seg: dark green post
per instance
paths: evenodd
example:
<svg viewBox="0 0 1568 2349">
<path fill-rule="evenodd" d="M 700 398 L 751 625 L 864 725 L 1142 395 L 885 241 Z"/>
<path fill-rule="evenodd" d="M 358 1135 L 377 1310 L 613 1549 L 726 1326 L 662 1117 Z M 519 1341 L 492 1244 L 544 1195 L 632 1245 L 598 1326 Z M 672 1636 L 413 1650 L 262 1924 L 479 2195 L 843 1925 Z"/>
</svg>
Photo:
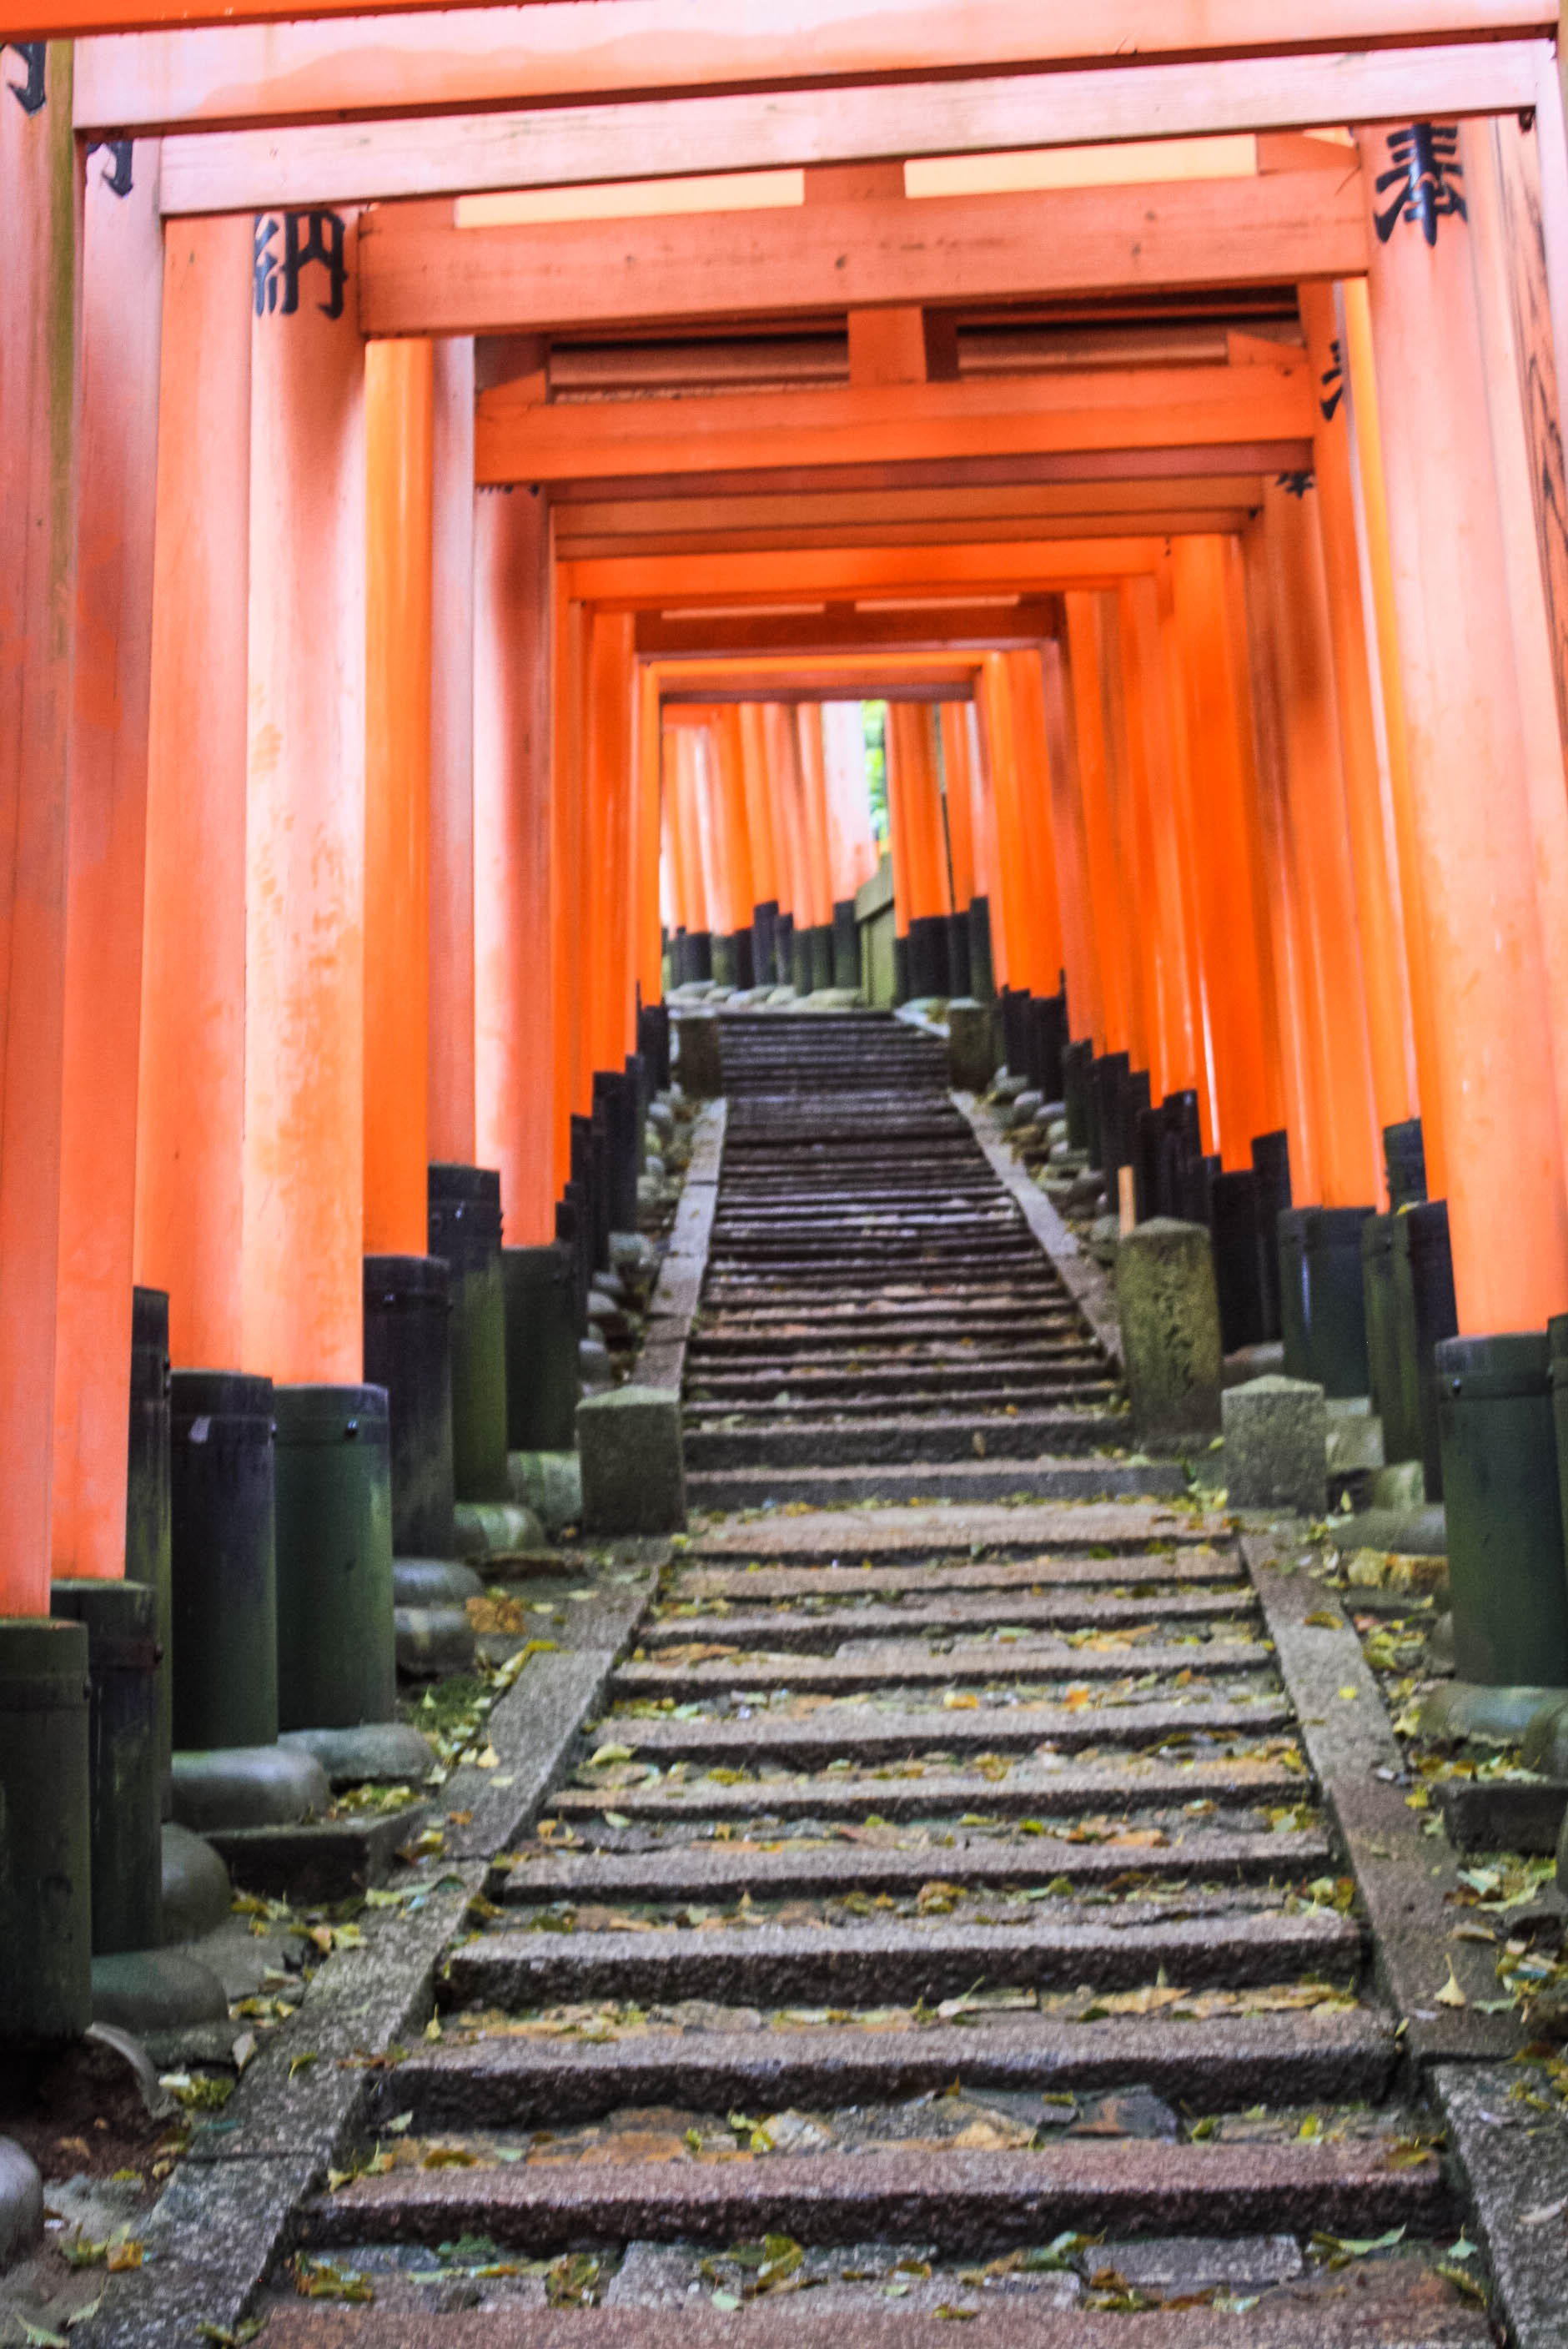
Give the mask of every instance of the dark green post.
<svg viewBox="0 0 1568 2349">
<path fill-rule="evenodd" d="M 1446 1340 L 1435 1351 L 1457 1672 L 1461 1679 L 1493 1685 L 1568 1686 L 1568 1587 L 1547 1333 L 1532 1331 Z"/>
<path fill-rule="evenodd" d="M 392 1516 L 388 1403 L 380 1387 L 303 1384 L 275 1388 L 279 1723 L 283 1730 L 346 1727 L 394 1718 L 396 1711 Z"/>
<path fill-rule="evenodd" d="M 160 1664 L 156 1589 L 140 1582 L 64 1578 L 51 1584 L 52 1617 L 83 1625 L 87 1633 L 89 1694 L 88 1725 L 92 1951 L 95 1956 L 157 1948 L 161 1944 L 161 1782 L 158 1736 Z"/>
<path fill-rule="evenodd" d="M 509 1496 L 506 1460 L 505 1320 L 501 1268 L 501 1212 L 499 1172 L 460 1165 L 431 1164 L 428 1174 L 429 1252 L 447 1260 L 449 1278 L 454 1484 L 459 1501 L 506 1500 Z"/>
<path fill-rule="evenodd" d="M 171 1796 L 173 1672 L 170 1461 L 170 1363 L 168 1331 L 169 1299 L 165 1292 L 139 1287 L 133 1290 L 132 1364 L 129 1405 L 126 1550 L 126 1579 L 150 1587 L 155 1594 L 156 1638 L 162 1653 L 156 1671 L 155 1694 L 160 1810 L 168 1816 Z"/>
<path fill-rule="evenodd" d="M 171 1541 L 174 1655 L 173 1739 L 177 1750 L 206 1750 L 273 1744 L 278 1734 L 277 1640 L 273 1388 L 267 1378 L 224 1371 L 175 1371 L 171 1387 Z"/>
<path fill-rule="evenodd" d="M 88 1632 L 84 1624 L 39 1618 L 0 1620 L 0 2042 L 26 2045 L 79 2039 L 92 2019 Z"/>
</svg>

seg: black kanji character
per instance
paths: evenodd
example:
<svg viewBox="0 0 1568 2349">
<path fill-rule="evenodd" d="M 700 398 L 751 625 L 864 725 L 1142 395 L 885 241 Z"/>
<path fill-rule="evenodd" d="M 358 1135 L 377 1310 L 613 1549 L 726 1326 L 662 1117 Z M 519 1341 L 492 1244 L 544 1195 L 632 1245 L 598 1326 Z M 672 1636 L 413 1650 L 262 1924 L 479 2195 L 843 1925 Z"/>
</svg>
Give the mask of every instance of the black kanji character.
<svg viewBox="0 0 1568 2349">
<path fill-rule="evenodd" d="M 1337 338 L 1331 343 L 1331 366 L 1319 377 L 1325 397 L 1320 399 L 1320 410 L 1326 422 L 1332 419 L 1344 396 L 1345 389 L 1341 345 Z"/>
<path fill-rule="evenodd" d="M 100 149 L 106 150 L 110 158 L 110 165 L 102 175 L 104 184 L 118 197 L 125 198 L 132 191 L 132 141 L 129 140 L 96 140 L 89 142 L 87 152 L 88 157 Z"/>
<path fill-rule="evenodd" d="M 1276 477 L 1275 486 L 1299 500 L 1304 498 L 1307 491 L 1315 486 L 1315 473 L 1309 470 L 1282 471 Z"/>
<path fill-rule="evenodd" d="M 0 42 L 0 48 L 10 46 L 23 60 L 26 69 L 26 79 L 21 83 L 11 82 L 7 85 L 26 113 L 32 116 L 41 110 L 46 103 L 46 44 L 43 42 Z"/>
<path fill-rule="evenodd" d="M 253 264 L 255 314 L 258 317 L 277 311 L 285 316 L 298 313 L 300 275 L 304 267 L 314 262 L 326 269 L 329 281 L 329 298 L 316 305 L 331 320 L 343 316 L 346 269 L 344 220 L 336 212 L 314 210 L 306 212 L 291 211 L 283 214 L 284 251 L 281 262 L 272 247 L 279 224 L 275 217 L 257 215 L 254 222 Z M 279 302 L 279 279 L 284 292 Z"/>
<path fill-rule="evenodd" d="M 1398 187 L 1398 192 L 1386 212 L 1374 214 L 1378 241 L 1387 243 L 1398 219 L 1419 224 L 1429 247 L 1436 244 L 1439 220 L 1444 216 L 1469 220 L 1464 197 L 1455 183 L 1463 174 L 1458 157 L 1459 126 L 1420 121 L 1388 136 L 1387 144 L 1392 164 L 1375 182 L 1378 196 Z"/>
</svg>

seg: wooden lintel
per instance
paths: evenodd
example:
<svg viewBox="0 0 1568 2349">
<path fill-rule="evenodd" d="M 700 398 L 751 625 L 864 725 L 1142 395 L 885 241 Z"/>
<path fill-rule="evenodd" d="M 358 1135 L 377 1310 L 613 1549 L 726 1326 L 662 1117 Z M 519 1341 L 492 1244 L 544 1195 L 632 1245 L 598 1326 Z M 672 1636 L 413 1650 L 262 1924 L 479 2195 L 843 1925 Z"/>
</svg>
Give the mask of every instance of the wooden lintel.
<svg viewBox="0 0 1568 2349">
<path fill-rule="evenodd" d="M 1006 606 L 992 602 L 949 605 L 933 602 L 917 608 L 861 610 L 852 604 L 830 605 L 818 614 L 727 614 L 719 617 L 669 617 L 661 612 L 644 612 L 637 616 L 635 639 L 638 654 L 665 658 L 797 653 L 810 656 L 842 650 L 860 652 L 883 647 L 934 651 L 1018 649 L 1056 636 L 1058 613 L 1055 601 L 1022 596 Z"/>
<path fill-rule="evenodd" d="M 783 540 L 779 530 L 661 533 L 653 539 L 558 531 L 555 547 L 564 560 L 615 559 L 633 551 L 676 554 L 760 553 L 787 543 L 791 549 L 851 549 L 876 546 L 950 546 L 967 543 L 974 536 L 972 525 L 954 522 L 923 525 L 824 523 L 793 529 Z M 1026 542 L 1118 537 L 1130 530 L 1148 536 L 1226 535 L 1244 530 L 1257 508 L 1213 507 L 1163 513 L 1157 511 L 1053 520 L 1027 516 L 987 522 L 987 534 L 995 540 Z"/>
<path fill-rule="evenodd" d="M 1150 570 L 1158 560 L 1163 539 L 1130 535 L 1119 539 L 806 551 L 789 548 L 739 555 L 681 557 L 640 555 L 560 564 L 557 576 L 562 596 L 617 611 L 695 607 L 921 597 L 951 605 L 982 595 L 1041 595 L 1088 585 L 1105 585 Z"/>
<path fill-rule="evenodd" d="M 673 677 L 660 684 L 662 704 L 745 704 L 762 700 L 789 703 L 874 699 L 942 703 L 973 699 L 975 688 L 975 665 L 930 672 L 882 668 L 873 657 L 832 669 L 794 668 L 782 676 L 764 672 L 686 684 Z"/>
<path fill-rule="evenodd" d="M 1180 57 L 1209 68 L 1230 58 L 1274 57 L 1554 36 L 1557 11 L 1544 0 L 1315 0 L 1308 10 L 1296 0 L 1123 0 L 1112 13 L 1071 0 L 988 0 L 982 9 L 948 0 L 748 0 L 744 9 L 717 10 L 681 0 L 615 0 L 614 7 L 586 10 L 575 0 L 543 0 L 542 4 L 356 15 L 356 0 L 15 0 L 9 31 L 17 38 L 98 33 L 79 48 L 75 67 L 77 129 L 145 134 L 181 127 L 329 121 L 596 98 L 1015 71 L 1041 64 L 1136 68 Z M 220 29 L 142 33 L 135 28 L 216 22 Z"/>
<path fill-rule="evenodd" d="M 830 161 L 916 158 L 1427 117 L 1445 119 L 1511 110 L 1532 104 L 1544 43 L 1499 42 L 1266 59 L 1250 58 L 858 87 L 836 90 L 828 103 L 819 89 L 734 94 L 226 131 L 197 130 L 166 140 L 160 192 L 165 215 L 332 204 L 817 165 Z"/>
<path fill-rule="evenodd" d="M 403 222 L 395 207 L 368 212 L 360 222 L 359 323 L 366 336 L 600 328 L 721 317 L 799 316 L 870 305 L 1041 299 L 1079 293 L 1142 292 L 1217 285 L 1270 285 L 1365 274 L 1367 229 L 1358 169 L 1110 187 L 517 227 L 445 228 Z"/>
<path fill-rule="evenodd" d="M 516 399 L 504 386 L 480 398 L 476 419 L 476 480 L 482 484 L 649 479 L 734 475 L 758 487 L 779 470 L 926 464 L 946 485 L 958 460 L 1031 458 L 1165 448 L 1206 452 L 1189 471 L 1286 470 L 1251 462 L 1257 444 L 1309 441 L 1316 409 L 1314 380 L 1304 355 L 1274 366 L 1105 371 L 869 389 L 851 388 L 707 398 L 545 405 Z"/>
<path fill-rule="evenodd" d="M 620 499 L 593 495 L 554 499 L 555 533 L 617 535 L 634 541 L 672 530 L 710 533 L 748 529 L 770 532 L 774 543 L 801 528 L 841 524 L 872 529 L 952 523 L 973 537 L 990 537 L 1000 523 L 1059 521 L 1068 525 L 1136 512 L 1158 513 L 1164 520 L 1221 506 L 1247 510 L 1262 502 L 1263 476 L 1230 471 L 1202 477 L 1150 481 L 949 486 L 914 491 L 892 488 L 858 492 L 829 491 L 782 495 L 767 492 L 709 498 Z"/>
<path fill-rule="evenodd" d="M 682 500 L 749 496 L 762 491 L 778 497 L 804 499 L 821 494 L 892 490 L 935 493 L 953 489 L 997 490 L 1035 485 L 1164 483 L 1210 480 L 1222 473 L 1269 477 L 1312 468 L 1312 439 L 1305 431 L 1286 439 L 1108 448 L 1021 450 L 985 454 L 951 453 L 935 459 L 832 464 L 750 462 L 731 470 L 680 470 L 681 460 L 668 450 L 665 470 L 634 476 L 590 470 L 552 485 L 552 502 L 560 505 L 606 499 Z"/>
</svg>

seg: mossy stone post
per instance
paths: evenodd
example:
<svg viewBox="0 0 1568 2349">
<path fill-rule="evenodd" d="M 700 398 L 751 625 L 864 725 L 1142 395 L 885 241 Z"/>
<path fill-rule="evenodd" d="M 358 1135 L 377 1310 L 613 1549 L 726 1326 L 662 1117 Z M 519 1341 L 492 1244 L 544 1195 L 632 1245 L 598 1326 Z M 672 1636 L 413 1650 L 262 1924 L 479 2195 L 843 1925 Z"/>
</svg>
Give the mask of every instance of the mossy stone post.
<svg viewBox="0 0 1568 2349">
<path fill-rule="evenodd" d="M 436 1163 L 428 1168 L 428 1251 L 448 1262 L 450 1323 L 454 1488 L 458 1501 L 505 1500 L 509 1493 L 506 1462 L 505 1323 L 501 1260 L 501 1209 L 499 1171 Z"/>
<path fill-rule="evenodd" d="M 280 1727 L 285 1731 L 346 1727 L 393 1719 L 396 1710 L 391 1476 L 387 1395 L 382 1387 L 301 1384 L 274 1389 Z"/>
<path fill-rule="evenodd" d="M 1463 1680 L 1495 1685 L 1568 1686 L 1568 1589 L 1548 1338 L 1545 1330 L 1447 1340 L 1435 1350 L 1457 1674 Z"/>
<path fill-rule="evenodd" d="M 723 1090 L 720 1025 L 716 1014 L 698 1012 L 682 1012 L 676 1023 L 676 1073 L 684 1092 L 695 1098 L 716 1098 Z"/>
<path fill-rule="evenodd" d="M 84 1623 L 18 1617 L 0 1621 L 0 2045 L 44 2044 L 79 2039 L 92 2020 L 88 1676 L 88 1636 Z"/>
<path fill-rule="evenodd" d="M 169 1300 L 166 1292 L 139 1287 L 133 1290 L 132 1359 L 129 1406 L 126 1544 L 126 1579 L 150 1588 L 155 1594 L 155 1639 L 161 1652 L 155 1672 L 155 1701 L 160 1808 L 167 1815 L 172 1744 L 173 1663 L 170 1464 L 170 1360 L 169 1345 Z"/>
<path fill-rule="evenodd" d="M 171 1454 L 174 1688 L 173 1735 L 176 1751 L 271 1745 L 278 1734 L 276 1572 L 273 1386 L 270 1379 L 234 1372 L 175 1371 L 171 1389 Z"/>
<path fill-rule="evenodd" d="M 1222 1356 L 1219 1309 L 1210 1235 L 1203 1226 L 1157 1216 L 1137 1226 L 1123 1238 L 1118 1250 L 1116 1273 L 1124 1368 L 1131 1400 L 1134 1422 L 1140 1436 L 1153 1441 L 1212 1435 L 1220 1432 Z"/>
<path fill-rule="evenodd" d="M 582 1464 L 583 1529 L 589 1535 L 648 1535 L 685 1530 L 686 1500 L 679 1394 L 674 1391 L 629 1384 L 586 1399 L 578 1405 L 577 1426 Z"/>
<path fill-rule="evenodd" d="M 972 999 L 959 998 L 951 1001 L 948 1008 L 948 1043 L 949 1083 L 953 1089 L 980 1096 L 988 1092 L 995 1071 L 992 1061 L 992 1019 L 989 1007 Z"/>
<path fill-rule="evenodd" d="M 88 1631 L 88 1748 L 92 1940 L 94 1956 L 156 1948 L 161 1944 L 161 1783 L 158 1741 L 158 1682 L 161 1651 L 157 1625 L 157 1592 L 149 1584 L 63 1578 L 51 1585 L 51 1613 L 56 1619 L 81 1622 Z"/>
</svg>

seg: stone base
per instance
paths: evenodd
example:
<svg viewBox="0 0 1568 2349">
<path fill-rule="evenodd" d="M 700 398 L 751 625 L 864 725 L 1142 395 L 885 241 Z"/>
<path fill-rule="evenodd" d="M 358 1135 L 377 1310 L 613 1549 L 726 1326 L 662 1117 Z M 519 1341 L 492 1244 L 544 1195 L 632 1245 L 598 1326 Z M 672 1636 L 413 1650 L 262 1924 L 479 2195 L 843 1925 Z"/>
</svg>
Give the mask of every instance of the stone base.
<svg viewBox="0 0 1568 2349">
<path fill-rule="evenodd" d="M 174 1754 L 173 1760 L 173 1807 L 176 1822 L 202 1835 L 219 1829 L 296 1823 L 311 1813 L 323 1814 L 330 1806 L 330 1788 L 324 1770 L 309 1754 L 294 1748 L 276 1745 Z"/>
<path fill-rule="evenodd" d="M 1326 1417 L 1323 1388 L 1315 1383 L 1269 1375 L 1224 1390 L 1222 1399 L 1226 1485 L 1232 1506 L 1246 1508 L 1283 1509 L 1309 1517 L 1321 1516 L 1326 1494 L 1325 1454 Z"/>
<path fill-rule="evenodd" d="M 41 2240 L 45 2227 L 45 2207 L 41 2175 L 32 2159 L 15 2141 L 0 2137 L 0 2271 Z"/>
<path fill-rule="evenodd" d="M 437 1678 L 470 1670 L 476 1654 L 476 1637 L 465 1609 L 455 1605 L 397 1609 L 394 1611 L 397 1664 L 399 1675 L 414 1679 Z"/>
<path fill-rule="evenodd" d="M 576 1451 L 561 1452 L 515 1453 L 509 1455 L 509 1475 L 514 1500 L 529 1507 L 537 1516 L 548 1540 L 582 1523 L 583 1498 L 581 1460 Z"/>
<path fill-rule="evenodd" d="M 1426 1504 L 1424 1463 L 1415 1458 L 1384 1465 L 1372 1476 L 1369 1497 L 1370 1506 L 1376 1510 L 1406 1513 L 1420 1510 Z"/>
<path fill-rule="evenodd" d="M 211 1843 L 172 1820 L 162 1825 L 162 1929 L 165 1944 L 190 1942 L 217 1930 L 231 1913 L 232 1888 L 225 1863 Z"/>
<path fill-rule="evenodd" d="M 1336 1523 L 1335 1533 L 1342 1549 L 1373 1548 L 1403 1555 L 1447 1557 L 1448 1547 L 1444 1505 L 1438 1502 L 1412 1511 L 1395 1511 L 1377 1508 L 1366 1509 Z"/>
<path fill-rule="evenodd" d="M 482 1596 L 484 1586 L 479 1575 L 469 1567 L 454 1558 L 397 1557 L 393 1566 L 393 1588 L 395 1607 L 426 1607 L 435 1605 L 465 1605 L 469 1599 Z"/>
<path fill-rule="evenodd" d="M 281 1742 L 297 1747 L 310 1754 L 325 1771 L 333 1789 L 365 1784 L 421 1786 L 437 1759 L 431 1745 L 418 1732 L 402 1722 L 370 1723 L 357 1727 L 307 1730 L 287 1733 Z"/>
<path fill-rule="evenodd" d="M 488 1562 L 544 1547 L 544 1534 L 533 1510 L 517 1502 L 459 1502 L 453 1516 L 458 1557 L 475 1565 L 482 1572 Z"/>
<path fill-rule="evenodd" d="M 170 1948 L 155 1951 L 119 1953 L 93 1959 L 93 2021 L 117 2027 L 139 2038 L 190 2025 L 228 2021 L 228 2000 L 222 1980 L 208 1967 L 184 1950 Z"/>
<path fill-rule="evenodd" d="M 585 1399 L 579 1406 L 577 1421 L 583 1496 L 583 1531 L 595 1535 L 655 1534 L 685 1529 L 686 1498 L 679 1397 L 675 1392 L 628 1384 L 605 1396 Z"/>
<path fill-rule="evenodd" d="M 1385 1464 L 1382 1420 L 1371 1409 L 1369 1397 L 1327 1399 L 1326 1464 L 1329 1476 L 1334 1479 L 1380 1471 Z"/>
<path fill-rule="evenodd" d="M 1525 1685 L 1489 1686 L 1455 1679 L 1430 1692 L 1421 1704 L 1418 1726 L 1420 1735 L 1494 1744 L 1511 1744 L 1522 1739 L 1539 1715 L 1568 1707 L 1568 1689 Z"/>
</svg>

